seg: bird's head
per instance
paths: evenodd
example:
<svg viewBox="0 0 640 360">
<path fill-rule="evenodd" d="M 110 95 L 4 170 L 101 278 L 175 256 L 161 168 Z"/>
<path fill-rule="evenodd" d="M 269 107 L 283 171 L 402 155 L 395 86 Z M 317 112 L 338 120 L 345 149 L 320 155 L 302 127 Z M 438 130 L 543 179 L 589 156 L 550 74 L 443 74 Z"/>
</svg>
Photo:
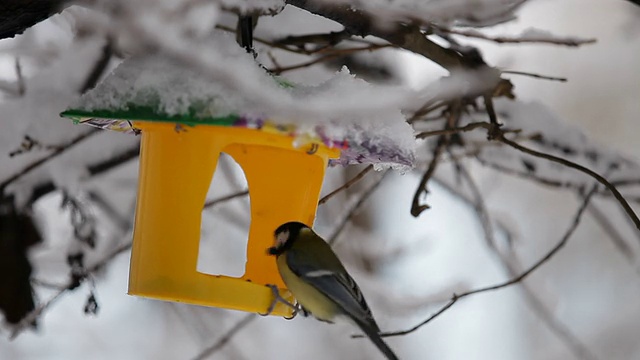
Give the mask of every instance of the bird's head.
<svg viewBox="0 0 640 360">
<path fill-rule="evenodd" d="M 309 227 L 303 223 L 297 222 L 288 222 L 281 225 L 275 230 L 274 235 L 275 241 L 275 245 L 267 250 L 268 254 L 277 256 L 281 254 L 293 245 L 294 242 L 299 238 L 299 234 L 301 230 Z"/>
</svg>

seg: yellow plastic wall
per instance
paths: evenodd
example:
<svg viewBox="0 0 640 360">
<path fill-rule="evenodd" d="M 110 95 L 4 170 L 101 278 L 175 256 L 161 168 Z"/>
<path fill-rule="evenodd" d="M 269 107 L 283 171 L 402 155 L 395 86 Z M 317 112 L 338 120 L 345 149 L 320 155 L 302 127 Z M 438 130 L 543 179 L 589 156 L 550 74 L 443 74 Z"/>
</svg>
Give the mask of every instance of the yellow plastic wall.
<svg viewBox="0 0 640 360">
<path fill-rule="evenodd" d="M 339 151 L 320 146 L 314 154 L 307 154 L 308 147 L 294 150 L 291 137 L 249 129 L 207 126 L 187 127 L 181 130 L 170 124 L 164 123 L 136 122 L 135 126 L 142 130 L 140 169 L 134 236 L 130 267 L 129 294 L 180 302 L 265 313 L 273 299 L 271 290 L 264 284 L 278 284 L 282 296 L 292 301 L 290 293 L 286 290 L 277 270 L 275 258 L 266 254 L 266 249 L 273 245 L 273 231 L 281 224 L 288 221 L 298 221 L 312 225 L 328 158 L 339 157 Z M 251 204 L 251 219 L 245 273 L 241 279 L 197 273 L 198 250 L 200 241 L 201 214 L 220 152 L 230 154 L 244 170 L 248 182 Z M 290 317 L 291 309 L 279 303 L 271 314 Z M 229 241 L 243 241 L 246 239 L 229 239 Z"/>
</svg>

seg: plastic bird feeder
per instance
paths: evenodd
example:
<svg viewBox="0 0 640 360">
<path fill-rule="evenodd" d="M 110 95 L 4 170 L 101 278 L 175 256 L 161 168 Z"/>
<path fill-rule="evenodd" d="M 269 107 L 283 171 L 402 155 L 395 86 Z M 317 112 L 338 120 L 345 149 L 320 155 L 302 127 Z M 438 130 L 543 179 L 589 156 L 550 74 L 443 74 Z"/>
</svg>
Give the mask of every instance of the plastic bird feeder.
<svg viewBox="0 0 640 360">
<path fill-rule="evenodd" d="M 349 142 L 348 136 L 335 142 L 321 135 L 306 138 L 304 144 L 295 146 L 297 139 L 291 126 L 278 125 L 264 118 L 236 115 L 232 111 L 223 116 L 212 116 L 208 105 L 219 104 L 220 94 L 211 101 L 196 100 L 192 103 L 205 108 L 190 107 L 185 114 L 169 115 L 158 108 L 158 96 L 140 91 L 123 95 L 123 104 L 115 109 L 82 106 L 66 111 L 62 115 L 93 126 L 126 132 L 142 132 L 137 203 L 129 282 L 129 294 L 159 299 L 262 313 L 266 313 L 273 301 L 273 291 L 265 285 L 277 285 L 283 298 L 293 301 L 278 272 L 274 259 L 265 252 L 273 243 L 273 230 L 286 221 L 300 221 L 312 227 L 326 167 L 330 160 L 341 163 L 386 161 L 411 166 L 413 154 L 389 150 L 377 142 L 375 150 L 367 149 L 367 143 Z M 200 238 L 201 214 L 219 156 L 223 152 L 233 157 L 245 173 L 251 200 L 251 221 L 248 238 L 245 274 L 239 278 L 197 272 Z M 144 70 L 159 71 L 151 66 L 141 65 L 128 69 L 124 63 L 88 96 L 123 88 L 118 81 Z M 272 315 L 291 316 L 292 310 L 279 302 L 272 311 Z M 145 99 L 146 104 L 136 103 L 136 99 Z M 184 72 L 174 79 L 185 79 Z M 166 81 L 172 85 L 173 78 Z M 384 158 L 391 153 L 393 158 Z"/>
<path fill-rule="evenodd" d="M 130 267 L 129 294 L 159 299 L 262 313 L 266 313 L 273 300 L 272 290 L 264 285 L 271 284 L 278 286 L 283 297 L 292 299 L 279 275 L 274 259 L 265 252 L 273 243 L 273 230 L 285 222 L 295 220 L 312 226 L 328 159 L 338 159 L 341 151 L 316 142 L 294 148 L 294 139 L 273 127 L 266 126 L 261 130 L 220 125 L 244 122 L 233 118 L 216 119 L 194 126 L 192 121 L 175 119 L 170 122 L 131 120 L 130 126 L 142 132 L 138 191 L 134 235 Z M 197 271 L 202 211 L 219 156 L 223 152 L 233 157 L 245 173 L 251 200 L 251 222 L 247 247 L 247 260 L 244 275 L 239 278 L 201 273 Z M 96 119 L 81 111 L 71 110 L 62 114 L 96 126 Z M 291 309 L 280 302 L 272 311 L 272 315 L 291 316 Z M 115 119 L 130 116 L 113 112 L 109 116 L 113 127 Z"/>
<path fill-rule="evenodd" d="M 274 260 L 264 251 L 273 244 L 273 230 L 286 221 L 295 220 L 312 225 L 328 159 L 339 157 L 339 151 L 321 146 L 312 154 L 292 146 L 292 137 L 250 129 L 230 128 L 202 125 L 176 132 L 175 127 L 170 124 L 135 122 L 135 126 L 142 130 L 139 188 L 129 284 L 129 294 L 255 312 L 266 313 L 272 301 L 272 291 L 263 285 L 272 284 L 284 288 Z M 196 271 L 200 237 L 201 215 L 208 189 L 221 151 L 229 154 L 244 169 L 251 198 L 251 223 L 248 240 L 246 269 L 241 279 L 206 274 Z M 279 303 L 273 314 L 290 316 L 290 309 Z"/>
</svg>

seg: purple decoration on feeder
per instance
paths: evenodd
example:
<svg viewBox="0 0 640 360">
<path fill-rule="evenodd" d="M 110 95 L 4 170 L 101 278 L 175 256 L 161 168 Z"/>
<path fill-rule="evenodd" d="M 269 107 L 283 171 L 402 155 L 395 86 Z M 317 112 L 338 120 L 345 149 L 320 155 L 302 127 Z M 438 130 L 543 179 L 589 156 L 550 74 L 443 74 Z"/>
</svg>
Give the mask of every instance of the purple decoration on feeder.
<svg viewBox="0 0 640 360">
<path fill-rule="evenodd" d="M 412 167 L 415 159 L 413 154 L 400 151 L 396 145 L 388 139 L 384 138 L 376 141 L 366 140 L 355 146 L 351 146 L 342 149 L 340 159 L 330 160 L 331 166 L 339 165 L 346 166 L 346 165 L 367 163 L 368 164 L 392 164 L 405 166 L 409 168 Z M 356 144 L 356 141 L 350 141 L 349 144 Z"/>
</svg>

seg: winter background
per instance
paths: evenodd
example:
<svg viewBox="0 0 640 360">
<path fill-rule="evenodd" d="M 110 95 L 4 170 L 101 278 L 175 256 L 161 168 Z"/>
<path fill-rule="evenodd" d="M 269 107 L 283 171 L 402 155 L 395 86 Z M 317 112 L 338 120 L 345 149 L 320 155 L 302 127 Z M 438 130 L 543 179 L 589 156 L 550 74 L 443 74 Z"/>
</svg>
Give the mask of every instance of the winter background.
<svg viewBox="0 0 640 360">
<path fill-rule="evenodd" d="M 44 240 L 29 250 L 37 306 L 50 300 L 69 279 L 68 253 L 84 252 L 87 268 L 107 257 L 109 262 L 75 290 L 62 292 L 38 317 L 38 330 L 4 324 L 0 329 L 0 359 L 187 359 L 204 358 L 229 359 L 279 358 L 284 359 L 379 358 L 377 351 L 367 340 L 349 338 L 357 331 L 348 324 L 329 325 L 307 318 L 248 317 L 245 313 L 126 296 L 129 258 L 126 250 L 111 258 L 109 254 L 130 243 L 137 182 L 137 157 L 105 172 L 94 173 L 89 166 L 137 149 L 138 137 L 101 130 L 10 184 L 4 191 L 15 195 L 18 204 L 26 204 L 35 186 L 50 181 L 59 189 L 39 198 L 31 210 Z M 482 194 L 495 232 L 495 248 L 488 246 L 481 221 L 472 204 L 473 191 L 462 185 L 451 161 L 444 162 L 429 185 L 428 209 L 415 219 L 409 212 L 414 191 L 430 159 L 432 141 L 418 143 L 416 170 L 404 173 L 391 169 L 337 239 L 334 247 L 362 288 L 383 331 L 406 329 L 428 318 L 456 293 L 503 282 L 537 262 L 563 237 L 583 199 L 576 191 L 497 171 L 485 163 L 507 166 L 519 163 L 512 150 L 489 149 L 481 155 L 486 162 L 462 159 Z M 392 70 L 390 81 L 379 80 L 373 96 L 323 107 L 321 99 L 307 107 L 285 101 L 276 104 L 246 77 L 237 76 L 243 65 L 221 61 L 214 47 L 197 52 L 179 37 L 185 33 L 205 38 L 215 25 L 235 27 L 235 17 L 221 8 L 252 6 L 252 1 L 194 2 L 193 9 L 177 20 L 166 15 L 190 2 L 137 0 L 126 5 L 138 17 L 111 24 L 107 4 L 93 3 L 86 8 L 73 6 L 27 30 L 23 35 L 0 41 L 0 76 L 3 93 L 0 105 L 0 155 L 18 150 L 25 134 L 41 144 L 22 154 L 0 157 L 0 182 L 54 151 L 46 146 L 67 143 L 92 130 L 57 115 L 78 100 L 78 90 L 102 52 L 106 32 L 116 32 L 123 52 L 109 61 L 108 73 L 130 53 L 162 49 L 212 72 L 212 77 L 239 92 L 252 92 L 270 111 L 307 118 L 353 114 L 367 115 L 413 96 L 391 92 L 401 89 L 409 94 L 428 94 L 447 72 L 421 56 L 390 48 L 372 54 L 371 61 Z M 567 245 L 521 284 L 464 298 L 433 321 L 411 334 L 387 340 L 401 359 L 640 359 L 640 310 L 639 233 L 611 197 L 596 196 Z M 596 43 L 573 47 L 544 44 L 501 44 L 460 36 L 459 41 L 479 48 L 489 66 L 567 78 L 566 83 L 505 74 L 514 83 L 518 103 L 498 99 L 499 113 L 529 131 L 538 131 L 580 152 L 596 151 L 601 161 L 593 170 L 608 174 L 606 164 L 615 161 L 625 164 L 611 178 L 638 180 L 640 92 L 640 8 L 625 0 L 531 0 L 516 10 L 517 19 L 479 29 L 486 35 L 554 38 L 551 34 L 578 39 L 597 39 Z M 209 273 L 242 271 L 242 243 L 220 252 L 215 239 L 247 236 L 249 199 L 240 198 L 203 210 L 202 243 L 198 270 Z M 261 17 L 254 36 L 265 39 L 342 30 L 340 25 L 289 5 L 275 17 Z M 383 172 L 370 172 L 363 181 L 319 207 L 316 230 L 329 237 L 359 196 L 375 186 Z M 212 200 L 244 189 L 242 172 L 229 157 L 222 157 L 208 196 Z M 62 194 L 79 202 L 96 237 L 94 249 L 78 241 L 72 221 L 73 206 L 61 207 Z M 313 86 L 333 78 L 342 65 L 306 67 L 282 74 L 292 81 Z M 540 174 L 567 183 L 593 184 L 590 178 L 565 168 L 554 167 L 533 159 Z M 336 188 L 363 169 L 363 165 L 347 168 L 329 168 L 322 195 Z M 305 56 L 274 52 L 281 66 L 309 60 Z M 455 1 L 497 11 L 508 1 Z M 95 316 L 83 312 L 89 295 L 94 293 L 99 308 Z M 227 335 L 241 321 L 244 326 L 219 348 L 203 353 Z M 605 216 L 621 237 L 615 241 L 597 218 Z M 274 65 L 262 45 L 256 44 L 259 60 L 268 67 Z M 637 209 L 637 188 L 629 187 L 623 192 Z M 470 142 L 486 140 L 484 131 L 468 137 Z M 412 1 L 398 1 L 387 5 L 411 8 Z M 363 6 L 388 6 L 380 0 Z M 16 70 L 16 58 L 20 58 L 20 79 Z M 550 33 L 526 31 L 533 27 Z M 485 120 L 479 112 L 472 118 Z M 443 12 L 456 10 L 442 6 Z"/>
</svg>

